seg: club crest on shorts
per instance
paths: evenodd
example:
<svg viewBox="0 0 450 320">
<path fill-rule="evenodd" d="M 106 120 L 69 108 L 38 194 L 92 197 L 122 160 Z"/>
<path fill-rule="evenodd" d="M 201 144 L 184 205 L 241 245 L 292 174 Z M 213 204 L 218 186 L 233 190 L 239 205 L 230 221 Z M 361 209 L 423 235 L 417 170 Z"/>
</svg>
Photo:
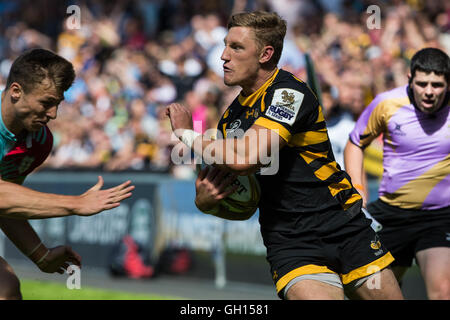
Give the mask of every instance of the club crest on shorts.
<svg viewBox="0 0 450 320">
<path fill-rule="evenodd" d="M 273 277 L 272 275 L 273 280 L 276 280 L 278 277 L 277 271 L 275 269 L 273 272 Z"/>
<path fill-rule="evenodd" d="M 372 239 L 370 246 L 372 249 L 376 250 L 380 249 L 381 245 L 381 243 L 377 234 L 374 239 L 373 241 Z"/>
<path fill-rule="evenodd" d="M 291 125 L 293 124 L 295 120 L 303 100 L 304 94 L 298 91 L 292 89 L 286 88 L 275 90 L 273 98 L 271 103 L 266 112 L 266 116 L 275 120 L 281 122 Z"/>
</svg>

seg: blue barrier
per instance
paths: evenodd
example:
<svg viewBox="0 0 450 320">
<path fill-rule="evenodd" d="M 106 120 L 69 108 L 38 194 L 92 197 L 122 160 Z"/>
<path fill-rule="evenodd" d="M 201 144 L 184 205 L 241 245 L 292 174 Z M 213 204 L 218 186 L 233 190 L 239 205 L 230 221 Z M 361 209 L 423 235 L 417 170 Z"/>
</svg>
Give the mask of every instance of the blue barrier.
<svg viewBox="0 0 450 320">
<path fill-rule="evenodd" d="M 136 187 L 131 198 L 127 199 L 117 208 L 89 217 L 80 217 L 76 216 L 29 221 L 48 247 L 64 244 L 70 245 L 82 256 L 84 265 L 108 269 L 111 252 L 124 235 L 130 234 L 144 249 L 151 261 L 157 261 L 160 254 L 165 247 L 181 247 L 190 249 L 194 252 L 200 252 L 199 261 L 195 266 L 194 274 L 216 277 L 216 283 L 220 286 L 224 284 L 226 272 L 228 279 L 271 283 L 267 262 L 265 262 L 266 250 L 262 241 L 258 219 L 258 212 L 247 221 L 229 221 L 201 213 L 194 205 L 195 189 L 194 180 L 178 180 L 166 175 L 141 173 L 62 172 L 38 172 L 30 176 L 24 185 L 38 191 L 61 194 L 81 194 L 97 182 L 97 175 L 102 175 L 105 182 L 104 188 L 108 188 L 130 179 Z M 0 251 L 6 259 L 10 258 L 28 260 L 23 256 L 8 239 Z M 377 183 L 370 182 L 371 200 L 376 198 Z M 253 267 L 249 273 L 243 272 L 242 264 Z"/>
</svg>

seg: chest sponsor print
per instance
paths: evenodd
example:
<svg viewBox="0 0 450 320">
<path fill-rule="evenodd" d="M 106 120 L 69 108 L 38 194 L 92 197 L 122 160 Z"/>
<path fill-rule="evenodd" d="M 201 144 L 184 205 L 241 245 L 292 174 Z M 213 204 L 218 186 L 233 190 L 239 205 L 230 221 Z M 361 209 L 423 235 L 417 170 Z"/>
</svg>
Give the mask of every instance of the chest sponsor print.
<svg viewBox="0 0 450 320">
<path fill-rule="evenodd" d="M 292 126 L 300 109 L 304 96 L 304 94 L 295 90 L 291 89 L 284 88 L 275 90 L 273 98 L 271 103 L 266 112 L 266 116 L 275 120 L 278 122 L 282 122 Z"/>
</svg>

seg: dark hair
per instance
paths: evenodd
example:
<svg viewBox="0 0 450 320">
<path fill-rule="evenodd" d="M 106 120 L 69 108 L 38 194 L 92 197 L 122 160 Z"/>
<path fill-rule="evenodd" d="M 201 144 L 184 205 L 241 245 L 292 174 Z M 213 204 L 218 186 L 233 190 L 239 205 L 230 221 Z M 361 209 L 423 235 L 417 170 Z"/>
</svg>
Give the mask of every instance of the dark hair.
<svg viewBox="0 0 450 320">
<path fill-rule="evenodd" d="M 70 88 L 75 78 L 75 72 L 71 63 L 60 56 L 50 51 L 43 49 L 32 49 L 21 54 L 13 63 L 7 79 L 6 88 L 9 88 L 14 81 L 21 85 L 25 93 L 29 93 L 37 86 L 47 79 L 51 81 L 60 95 L 62 96 L 65 91 Z"/>
<path fill-rule="evenodd" d="M 446 53 L 439 49 L 435 48 L 424 48 L 415 53 L 413 57 L 412 57 L 410 69 L 411 69 L 411 79 L 413 79 L 415 75 L 416 71 L 421 71 L 427 73 L 435 72 L 438 75 L 443 75 L 448 83 L 450 83 L 450 59 Z"/>
<path fill-rule="evenodd" d="M 272 13 L 261 11 L 256 11 L 250 13 L 246 12 L 234 14 L 229 21 L 227 27 L 229 29 L 233 27 L 249 27 L 254 30 L 255 38 L 260 48 L 266 45 L 270 45 L 274 47 L 274 52 L 271 60 L 276 66 L 280 58 L 283 47 L 283 43 L 286 32 L 286 21 L 281 18 L 277 13 Z"/>
</svg>

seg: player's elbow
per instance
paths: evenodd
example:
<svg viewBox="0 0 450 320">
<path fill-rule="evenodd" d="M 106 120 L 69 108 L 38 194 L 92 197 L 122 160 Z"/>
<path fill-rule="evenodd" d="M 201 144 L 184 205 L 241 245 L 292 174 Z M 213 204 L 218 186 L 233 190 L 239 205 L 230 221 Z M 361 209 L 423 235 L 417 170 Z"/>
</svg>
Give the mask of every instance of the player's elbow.
<svg viewBox="0 0 450 320">
<path fill-rule="evenodd" d="M 346 145 L 344 149 L 344 159 L 352 161 L 355 157 L 361 158 L 363 154 L 363 150 L 358 146 L 354 144 L 351 140 L 348 140 Z"/>
<path fill-rule="evenodd" d="M 18 208 L 16 204 L 7 200 L 5 201 L 1 201 L 2 203 L 0 206 L 0 217 L 6 217 L 23 218 L 23 212 Z M 0 192 L 0 198 L 5 199 L 2 196 Z"/>
<path fill-rule="evenodd" d="M 8 189 L 2 188 L 5 186 L 5 182 L 0 182 L 0 199 L 2 199 L 2 201 L 0 201 L 0 215 L 4 215 L 9 213 L 9 211 L 11 211 L 12 204 L 10 203 L 11 197 L 12 195 L 6 190 Z"/>
<path fill-rule="evenodd" d="M 4 181 L 5 180 L 0 180 L 0 199 L 2 199 L 0 202 L 0 216 L 7 217 L 13 215 L 21 218 L 23 213 L 21 202 L 19 201 L 20 197 L 19 190 L 17 190 L 18 186 L 16 184 Z"/>
<path fill-rule="evenodd" d="M 256 172 L 261 168 L 271 164 L 273 159 L 268 157 L 264 158 L 259 155 L 258 153 L 254 152 L 249 152 L 244 156 L 236 155 L 236 161 L 228 165 L 229 169 L 233 172 L 239 175 L 246 176 L 252 174 Z"/>
</svg>

